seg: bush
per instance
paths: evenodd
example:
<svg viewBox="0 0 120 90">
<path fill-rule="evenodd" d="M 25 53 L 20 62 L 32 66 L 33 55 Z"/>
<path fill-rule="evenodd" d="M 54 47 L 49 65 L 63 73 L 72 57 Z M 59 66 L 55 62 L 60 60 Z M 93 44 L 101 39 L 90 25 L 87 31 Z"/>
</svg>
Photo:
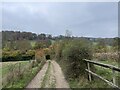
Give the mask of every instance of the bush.
<svg viewBox="0 0 120 90">
<path fill-rule="evenodd" d="M 65 46 L 67 43 L 67 41 L 62 41 L 64 42 L 59 41 L 61 42 L 57 42 L 55 48 L 55 53 L 56 51 L 55 58 L 56 56 L 57 60 L 61 60 L 63 57 L 62 56 L 62 52 L 65 47 Z"/>
<path fill-rule="evenodd" d="M 92 51 L 90 46 L 90 42 L 89 42 L 85 40 L 69 40 L 69 42 L 67 41 L 66 43 L 64 40 L 59 48 L 61 50 L 57 50 L 59 51 L 57 58 L 58 60 L 60 57 L 60 62 L 64 62 L 65 64 L 64 72 L 67 79 L 74 78 L 72 79 L 79 78 L 79 76 L 84 76 L 88 74 L 84 74 L 87 72 L 85 72 L 86 64 L 83 60 L 84 59 L 92 59 Z M 62 45 L 62 51 L 60 48 Z M 94 68 L 93 66 L 90 67 Z"/>
<path fill-rule="evenodd" d="M 33 68 L 37 66 L 39 64 L 35 61 L 32 61 L 31 65 L 32 67 Z"/>
<path fill-rule="evenodd" d="M 36 50 L 35 57 L 36 61 L 39 63 L 43 60 L 45 55 L 44 54 L 44 50 L 42 49 L 38 50 Z"/>
</svg>

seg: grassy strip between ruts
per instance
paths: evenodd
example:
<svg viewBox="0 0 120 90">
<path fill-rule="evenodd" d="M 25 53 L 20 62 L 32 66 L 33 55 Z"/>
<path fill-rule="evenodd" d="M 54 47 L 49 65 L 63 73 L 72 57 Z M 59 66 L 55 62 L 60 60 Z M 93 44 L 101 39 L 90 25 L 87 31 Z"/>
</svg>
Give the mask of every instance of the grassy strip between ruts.
<svg viewBox="0 0 120 90">
<path fill-rule="evenodd" d="M 45 86 L 48 82 L 49 84 L 49 78 L 51 67 L 51 62 L 49 61 L 48 67 L 43 80 L 41 86 L 41 88 L 45 88 Z"/>
<path fill-rule="evenodd" d="M 52 76 L 52 80 L 50 80 L 51 82 L 51 87 L 49 88 L 55 88 L 56 86 L 56 79 L 54 75 L 53 74 L 55 73 L 53 64 L 51 64 L 52 71 L 51 76 Z"/>
<path fill-rule="evenodd" d="M 40 69 L 41 71 L 42 66 L 43 68 L 44 62 L 45 61 L 41 62 L 40 64 L 37 64 L 39 65 L 33 68 L 32 69 L 32 70 L 28 72 L 24 75 L 23 75 L 22 79 L 16 80 L 16 82 L 14 84 L 10 83 L 4 88 L 25 88 L 28 84 L 34 77 L 38 72 Z"/>
</svg>

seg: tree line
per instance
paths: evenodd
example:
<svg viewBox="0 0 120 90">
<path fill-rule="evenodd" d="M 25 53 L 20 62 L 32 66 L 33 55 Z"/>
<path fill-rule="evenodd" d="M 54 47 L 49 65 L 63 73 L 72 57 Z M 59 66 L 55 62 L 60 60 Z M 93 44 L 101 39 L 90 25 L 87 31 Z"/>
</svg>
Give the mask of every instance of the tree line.
<svg viewBox="0 0 120 90">
<path fill-rule="evenodd" d="M 52 36 L 51 34 L 47 34 L 43 33 L 38 34 L 30 32 L 26 32 L 14 31 L 4 31 L 0 32 L 1 34 L 2 32 L 2 45 L 3 49 L 4 47 L 8 47 L 6 49 L 9 47 L 9 48 L 17 50 L 22 50 L 24 47 L 24 49 L 26 48 L 31 49 L 30 41 L 36 41 L 34 48 L 34 49 L 45 48 L 49 47 L 52 43 L 51 41 L 63 40 L 67 38 L 82 39 L 88 40 L 95 43 L 99 44 L 100 48 L 101 46 L 105 47 L 105 45 L 114 46 L 119 46 L 118 40 L 120 40 L 118 37 L 110 38 L 101 38 L 85 37 L 76 37 L 71 35 L 71 33 L 69 33 L 69 29 L 68 31 L 67 29 L 65 35 Z"/>
<path fill-rule="evenodd" d="M 5 41 L 10 41 L 23 40 L 39 40 L 43 39 L 41 40 L 47 39 L 51 39 L 52 37 L 52 35 L 48 34 L 43 34 L 45 33 L 38 34 L 30 32 L 26 32 L 14 31 L 2 31 L 2 40 Z"/>
<path fill-rule="evenodd" d="M 20 59 L 23 58 L 22 53 L 24 56 L 24 54 L 26 55 L 25 58 L 28 57 L 30 57 L 26 53 L 30 51 L 31 53 L 31 50 L 37 50 L 47 48 L 49 48 L 54 42 L 59 41 L 70 40 L 72 39 L 81 41 L 82 40 L 87 40 L 92 43 L 94 48 L 92 49 L 96 52 L 107 52 L 109 48 L 108 46 L 112 46 L 112 49 L 116 50 L 114 51 L 118 50 L 119 43 L 118 43 L 120 39 L 118 37 L 112 38 L 101 38 L 85 37 L 78 37 L 72 36 L 70 32 L 68 32 L 68 29 L 65 34 L 66 35 L 52 36 L 53 35 L 43 33 L 39 34 L 34 33 L 30 32 L 11 31 L 1 31 L 0 33 L 2 33 L 2 51 L 4 52 L 3 55 L 6 61 L 6 58 L 8 59 L 14 57 L 12 56 L 16 57 L 20 57 Z M 22 54 L 20 54 L 17 52 L 15 51 L 18 51 Z M 31 56 L 33 57 L 33 53 Z M 9 57 L 6 56 L 11 56 Z"/>
</svg>

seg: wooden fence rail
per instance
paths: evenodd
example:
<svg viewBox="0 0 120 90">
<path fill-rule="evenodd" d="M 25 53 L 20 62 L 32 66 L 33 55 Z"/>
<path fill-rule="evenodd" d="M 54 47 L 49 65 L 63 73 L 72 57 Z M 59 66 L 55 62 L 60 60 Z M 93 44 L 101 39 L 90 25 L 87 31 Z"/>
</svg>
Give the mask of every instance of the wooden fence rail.
<svg viewBox="0 0 120 90">
<path fill-rule="evenodd" d="M 116 80 L 115 71 L 120 72 L 120 68 L 107 64 L 105 64 L 98 62 L 85 59 L 83 59 L 86 63 L 87 61 L 87 69 L 85 69 L 87 73 L 88 72 L 89 81 L 92 81 L 91 76 L 91 75 L 95 76 L 99 78 L 111 86 L 115 88 L 119 88 L 120 90 L 120 87 L 116 85 Z M 111 69 L 112 71 L 112 76 L 113 82 L 111 82 L 107 80 L 99 75 L 95 73 L 90 70 L 90 64 L 98 65 L 99 66 Z"/>
</svg>

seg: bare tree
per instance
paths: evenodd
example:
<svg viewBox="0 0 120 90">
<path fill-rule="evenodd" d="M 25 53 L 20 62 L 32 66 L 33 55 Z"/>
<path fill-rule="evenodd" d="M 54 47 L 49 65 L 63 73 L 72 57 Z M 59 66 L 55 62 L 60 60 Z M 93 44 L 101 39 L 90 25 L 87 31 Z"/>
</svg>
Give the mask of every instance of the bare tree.
<svg viewBox="0 0 120 90">
<path fill-rule="evenodd" d="M 70 30 L 66 30 L 65 36 L 67 37 L 71 37 L 72 36 L 72 32 Z"/>
</svg>

